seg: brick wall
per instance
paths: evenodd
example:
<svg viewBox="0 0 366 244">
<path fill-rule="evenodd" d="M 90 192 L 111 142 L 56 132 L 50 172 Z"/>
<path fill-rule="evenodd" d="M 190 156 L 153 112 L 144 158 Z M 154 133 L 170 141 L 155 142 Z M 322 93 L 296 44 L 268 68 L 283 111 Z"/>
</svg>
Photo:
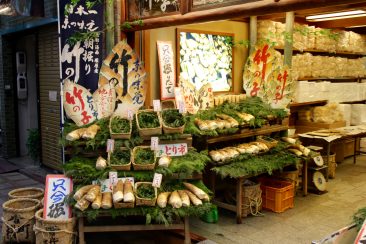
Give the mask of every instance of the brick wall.
<svg viewBox="0 0 366 244">
<path fill-rule="evenodd" d="M 16 156 L 17 152 L 16 122 L 15 103 L 15 95 L 13 84 L 14 77 L 13 76 L 13 48 L 11 40 L 8 38 L 0 35 L 0 50 L 2 50 L 0 53 L 0 115 L 0 125 L 2 129 L 2 140 L 3 140 L 1 149 L 2 151 L 2 156 L 6 158 L 10 158 Z M 4 86 L 10 84 L 11 88 L 10 90 L 5 90 Z"/>
</svg>

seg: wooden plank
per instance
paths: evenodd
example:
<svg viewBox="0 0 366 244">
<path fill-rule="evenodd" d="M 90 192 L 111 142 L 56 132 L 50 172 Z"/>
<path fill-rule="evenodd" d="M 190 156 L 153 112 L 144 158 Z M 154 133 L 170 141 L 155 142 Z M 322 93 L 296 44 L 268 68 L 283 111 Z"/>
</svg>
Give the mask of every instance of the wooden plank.
<svg viewBox="0 0 366 244">
<path fill-rule="evenodd" d="M 217 206 L 231 211 L 236 212 L 236 205 L 234 205 L 222 202 L 217 200 L 218 199 L 213 199 L 212 202 L 213 204 L 217 205 Z"/>
<path fill-rule="evenodd" d="M 145 225 L 112 225 L 106 226 L 108 225 L 102 226 L 84 226 L 84 231 L 85 233 L 90 232 L 110 232 L 129 231 L 140 231 L 161 230 L 167 230 L 184 229 L 184 224 L 172 224 L 167 226 L 165 225 L 147 225 L 143 224 Z"/>
<path fill-rule="evenodd" d="M 308 102 L 296 103 L 290 103 L 290 108 L 295 107 L 300 107 L 310 105 L 323 105 L 327 103 L 329 101 L 327 100 L 319 100 L 315 101 Z"/>
</svg>

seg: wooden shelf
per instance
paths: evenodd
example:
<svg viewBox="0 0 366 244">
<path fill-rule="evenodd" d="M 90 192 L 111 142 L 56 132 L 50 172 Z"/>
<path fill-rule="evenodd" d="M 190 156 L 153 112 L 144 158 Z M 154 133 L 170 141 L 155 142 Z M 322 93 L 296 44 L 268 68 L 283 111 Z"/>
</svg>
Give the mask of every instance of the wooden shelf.
<svg viewBox="0 0 366 244">
<path fill-rule="evenodd" d="M 365 103 L 366 102 L 365 98 L 364 100 L 357 100 L 353 101 L 339 102 L 342 104 L 357 103 Z"/>
<path fill-rule="evenodd" d="M 322 54 L 330 56 L 340 56 L 351 57 L 349 56 L 357 57 L 366 56 L 366 53 L 345 52 L 344 51 L 340 52 L 331 52 L 323 50 L 312 49 L 308 49 L 302 50 L 303 51 L 297 49 L 293 49 L 293 52 L 296 53 L 307 53 L 305 52 L 311 53 Z M 284 49 L 285 48 L 281 48 L 275 47 L 276 50 L 283 51 Z"/>
<path fill-rule="evenodd" d="M 323 105 L 327 103 L 329 101 L 327 100 L 319 100 L 315 101 L 306 102 L 298 103 L 290 103 L 290 108 L 294 107 L 298 107 L 310 105 Z"/>
<path fill-rule="evenodd" d="M 296 80 L 299 81 L 307 81 L 324 80 L 331 80 L 335 81 L 352 80 L 365 79 L 366 77 L 306 77 Z"/>
<path fill-rule="evenodd" d="M 283 131 L 289 129 L 288 125 L 273 125 L 271 126 L 265 126 L 261 128 L 255 129 L 243 129 L 238 132 L 238 133 L 230 135 L 224 135 L 216 137 L 208 137 L 207 139 L 207 143 L 210 144 L 227 141 L 245 138 L 248 137 L 262 135 L 270 134 L 270 133 Z"/>
</svg>

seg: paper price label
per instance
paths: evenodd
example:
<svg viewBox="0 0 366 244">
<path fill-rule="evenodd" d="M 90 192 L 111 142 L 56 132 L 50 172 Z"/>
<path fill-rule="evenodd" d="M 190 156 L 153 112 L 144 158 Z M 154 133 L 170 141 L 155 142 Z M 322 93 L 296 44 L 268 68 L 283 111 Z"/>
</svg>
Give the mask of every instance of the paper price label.
<svg viewBox="0 0 366 244">
<path fill-rule="evenodd" d="M 107 192 L 112 192 L 112 185 L 109 179 L 106 179 L 102 181 L 101 184 L 101 191 L 102 193 Z"/>
<path fill-rule="evenodd" d="M 114 141 L 115 143 L 114 139 L 108 139 L 107 142 L 107 152 L 113 152 L 114 150 Z"/>
<path fill-rule="evenodd" d="M 153 107 L 155 112 L 160 112 L 161 110 L 161 104 L 160 100 L 153 100 Z"/>
<path fill-rule="evenodd" d="M 113 184 L 113 186 L 117 184 L 118 178 L 118 173 L 114 171 L 110 171 L 112 172 L 109 172 L 109 179 L 112 186 Z"/>
<path fill-rule="evenodd" d="M 179 101 L 178 105 L 179 111 L 179 113 L 185 113 L 185 106 L 184 101 Z"/>
<path fill-rule="evenodd" d="M 313 158 L 314 162 L 318 165 L 323 165 L 324 164 L 323 157 L 319 155 L 320 156 L 317 156 Z"/>
<path fill-rule="evenodd" d="M 151 137 L 151 150 L 158 150 L 159 144 L 159 138 L 157 137 Z"/>
<path fill-rule="evenodd" d="M 152 184 L 153 187 L 160 188 L 162 180 L 162 174 L 156 173 L 155 172 Z"/>
<path fill-rule="evenodd" d="M 133 120 L 134 115 L 134 111 L 129 109 L 127 111 L 127 119 L 129 120 Z"/>
</svg>

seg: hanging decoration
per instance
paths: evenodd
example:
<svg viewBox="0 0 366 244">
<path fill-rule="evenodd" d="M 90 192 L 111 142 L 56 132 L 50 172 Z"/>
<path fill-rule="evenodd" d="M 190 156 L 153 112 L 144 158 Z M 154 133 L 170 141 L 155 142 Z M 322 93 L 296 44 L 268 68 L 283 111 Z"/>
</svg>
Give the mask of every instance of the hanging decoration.
<svg viewBox="0 0 366 244">
<path fill-rule="evenodd" d="M 144 103 L 146 95 L 145 81 L 146 77 L 146 73 L 143 66 L 138 57 L 131 47 L 127 43 L 125 39 L 113 47 L 112 51 L 103 62 L 100 73 L 99 82 L 99 87 L 109 84 L 114 85 L 116 93 L 116 98 L 118 105 L 116 112 L 116 114 L 127 116 L 128 111 L 137 111 Z"/>
<path fill-rule="evenodd" d="M 286 108 L 293 96 L 294 92 L 294 82 L 291 75 L 291 71 L 288 66 L 283 66 L 283 61 L 279 52 L 277 52 L 267 44 L 263 44 L 256 47 L 253 53 L 249 57 L 246 63 L 243 78 L 243 86 L 248 96 L 256 96 L 260 97 L 274 108 Z"/>
</svg>

